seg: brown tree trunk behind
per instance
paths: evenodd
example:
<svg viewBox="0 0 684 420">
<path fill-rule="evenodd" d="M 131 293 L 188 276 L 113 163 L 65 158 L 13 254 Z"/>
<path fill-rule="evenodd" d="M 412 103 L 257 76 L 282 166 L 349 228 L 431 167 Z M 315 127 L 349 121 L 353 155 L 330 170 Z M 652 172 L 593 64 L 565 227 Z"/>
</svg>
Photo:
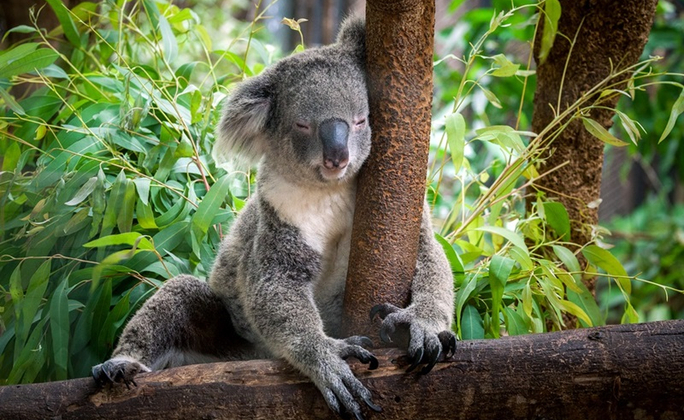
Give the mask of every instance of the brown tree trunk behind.
<svg viewBox="0 0 684 420">
<path fill-rule="evenodd" d="M 370 123 L 373 131 L 371 154 L 360 174 L 345 298 L 345 313 L 346 331 L 350 334 L 360 334 L 376 337 L 377 328 L 372 329 L 368 319 L 369 310 L 374 304 L 390 302 L 398 306 L 405 306 L 409 300 L 410 285 L 415 268 L 428 158 L 431 116 L 433 43 L 435 7 L 434 0 L 368 0 L 366 7 L 367 68 L 370 108 Z"/>
<path fill-rule="evenodd" d="M 373 394 L 373 401 L 382 407 L 383 413 L 366 412 L 368 419 L 476 419 L 619 420 L 623 419 L 684 420 L 684 320 L 643 324 L 625 325 L 511 337 L 494 340 L 477 340 L 462 342 L 452 358 L 436 365 L 429 375 L 406 373 L 400 351 L 387 349 L 376 352 L 381 366 L 370 372 L 364 364 L 352 363 L 354 372 Z M 91 378 L 31 385 L 15 385 L 0 387 L 0 419 L 59 419 L 64 420 L 103 418 L 124 420 L 179 419 L 310 419 L 335 418 L 312 383 L 280 361 L 256 360 L 188 366 L 140 375 L 137 387 L 118 386 L 99 390 Z"/>
<path fill-rule="evenodd" d="M 532 129 L 539 134 L 553 119 L 561 88 L 559 113 L 578 100 L 583 94 L 609 76 L 612 68 L 622 69 L 637 63 L 647 41 L 653 21 L 657 0 L 561 0 L 562 11 L 554 44 L 545 62 L 538 65 Z M 553 154 L 545 156 L 540 174 L 568 162 L 570 163 L 535 182 L 534 187 L 547 193 L 547 197 L 551 197 L 564 204 L 568 211 L 572 226 L 572 241 L 583 246 L 591 240 L 591 225 L 598 224 L 598 209 L 586 206 L 599 199 L 604 144 L 585 130 L 580 120 L 574 120 L 552 145 Z M 589 116 L 607 129 L 611 126 L 614 112 L 606 109 L 592 110 Z M 607 98 L 602 105 L 613 108 L 617 102 L 618 95 Z M 539 63 L 540 34 L 535 45 L 535 58 Z M 574 47 L 570 42 L 576 37 Z"/>
</svg>

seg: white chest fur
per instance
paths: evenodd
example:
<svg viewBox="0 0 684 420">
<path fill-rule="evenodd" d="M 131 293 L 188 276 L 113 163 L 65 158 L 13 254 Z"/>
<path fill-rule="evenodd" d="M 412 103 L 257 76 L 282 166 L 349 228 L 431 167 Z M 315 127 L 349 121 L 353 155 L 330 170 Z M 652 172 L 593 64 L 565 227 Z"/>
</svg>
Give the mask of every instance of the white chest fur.
<svg viewBox="0 0 684 420">
<path fill-rule="evenodd" d="M 312 280 L 312 294 L 327 333 L 336 336 L 339 331 L 342 314 L 343 295 L 346 279 L 355 201 L 356 187 L 354 182 L 327 188 L 313 188 L 294 185 L 282 179 L 269 179 L 266 188 L 262 188 L 259 192 L 274 208 L 282 220 L 298 228 L 305 242 L 321 256 L 321 276 Z"/>
<path fill-rule="evenodd" d="M 322 273 L 329 275 L 340 256 L 340 251 L 348 256 L 349 241 L 354 211 L 356 187 L 354 183 L 336 185 L 325 188 L 294 185 L 286 180 L 274 178 L 269 180 L 266 187 L 261 189 L 259 193 L 272 205 L 282 220 L 298 228 L 308 246 L 320 254 L 322 258 Z"/>
</svg>

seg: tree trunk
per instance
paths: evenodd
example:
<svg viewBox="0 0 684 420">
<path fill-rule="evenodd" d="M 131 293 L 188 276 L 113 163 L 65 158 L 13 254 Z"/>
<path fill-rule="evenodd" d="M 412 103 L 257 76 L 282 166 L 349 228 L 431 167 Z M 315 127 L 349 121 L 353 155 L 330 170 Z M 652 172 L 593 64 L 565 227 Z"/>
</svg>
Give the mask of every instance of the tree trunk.
<svg viewBox="0 0 684 420">
<path fill-rule="evenodd" d="M 429 375 L 406 373 L 402 353 L 395 349 L 378 350 L 380 368 L 370 372 L 365 365 L 354 363 L 352 369 L 373 394 L 373 400 L 383 408 L 382 413 L 368 413 L 368 419 L 556 419 L 560 420 L 663 419 L 684 419 L 684 320 L 604 327 L 541 334 L 462 342 L 451 360 L 437 364 Z M 13 420 L 50 418 L 63 420 L 100 418 L 127 419 L 275 419 L 286 418 L 309 419 L 334 418 L 320 394 L 307 379 L 279 361 L 260 360 L 188 366 L 140 375 L 136 386 L 129 389 L 122 385 L 98 390 L 91 378 L 39 384 L 0 387 L 0 418 Z"/>
<path fill-rule="evenodd" d="M 360 174 L 351 244 L 351 251 L 345 296 L 345 318 L 347 334 L 360 334 L 375 337 L 377 332 L 368 321 L 369 310 L 375 304 L 389 302 L 402 307 L 408 305 L 411 281 L 415 270 L 428 158 L 431 118 L 434 16 L 435 7 L 434 0 L 368 0 L 366 7 L 366 25 L 367 71 L 370 107 L 370 122 L 373 134 L 371 154 Z"/>
<path fill-rule="evenodd" d="M 623 69 L 637 63 L 647 41 L 653 21 L 657 0 L 561 0 L 562 11 L 554 44 L 545 62 L 538 65 L 532 131 L 539 133 L 554 119 L 554 108 L 559 113 L 578 100 L 583 94 L 609 76 L 612 68 Z M 572 241 L 583 246 L 591 240 L 591 225 L 598 224 L 598 209 L 587 205 L 599 199 L 604 143 L 592 136 L 583 126 L 581 120 L 574 120 L 550 146 L 554 153 L 543 157 L 540 174 L 568 162 L 570 163 L 535 182 L 534 187 L 547 193 L 547 197 L 552 198 L 564 204 L 570 216 L 572 227 Z M 592 110 L 589 116 L 607 129 L 611 126 L 614 112 L 606 109 Z M 612 108 L 617 104 L 618 95 L 612 95 L 603 102 L 604 106 Z M 540 33 L 535 45 L 535 58 L 539 63 Z M 589 98 L 586 105 L 597 98 Z M 570 42 L 576 37 L 574 47 Z M 559 106 L 559 92 L 562 87 Z"/>
</svg>

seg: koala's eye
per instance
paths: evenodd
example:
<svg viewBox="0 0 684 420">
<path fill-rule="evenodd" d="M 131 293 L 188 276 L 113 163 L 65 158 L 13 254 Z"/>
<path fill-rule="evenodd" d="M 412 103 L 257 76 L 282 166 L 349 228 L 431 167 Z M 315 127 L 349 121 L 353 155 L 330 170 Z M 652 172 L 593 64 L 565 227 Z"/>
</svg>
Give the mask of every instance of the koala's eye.
<svg viewBox="0 0 684 420">
<path fill-rule="evenodd" d="M 295 124 L 295 128 L 299 131 L 303 132 L 308 133 L 310 132 L 311 128 L 309 124 L 303 121 L 296 121 Z"/>
<path fill-rule="evenodd" d="M 355 128 L 363 128 L 365 125 L 367 120 L 366 118 L 362 118 L 354 121 Z"/>
</svg>

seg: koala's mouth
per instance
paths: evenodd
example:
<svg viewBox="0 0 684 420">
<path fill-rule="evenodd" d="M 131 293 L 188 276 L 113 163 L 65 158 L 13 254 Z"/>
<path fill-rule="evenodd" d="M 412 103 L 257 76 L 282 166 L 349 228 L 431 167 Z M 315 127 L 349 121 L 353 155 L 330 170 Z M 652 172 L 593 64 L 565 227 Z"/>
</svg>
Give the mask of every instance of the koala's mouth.
<svg viewBox="0 0 684 420">
<path fill-rule="evenodd" d="M 344 167 L 337 167 L 329 168 L 324 165 L 319 165 L 319 172 L 324 180 L 332 181 L 337 180 L 343 178 L 347 171 L 349 165 L 345 165 Z"/>
</svg>

